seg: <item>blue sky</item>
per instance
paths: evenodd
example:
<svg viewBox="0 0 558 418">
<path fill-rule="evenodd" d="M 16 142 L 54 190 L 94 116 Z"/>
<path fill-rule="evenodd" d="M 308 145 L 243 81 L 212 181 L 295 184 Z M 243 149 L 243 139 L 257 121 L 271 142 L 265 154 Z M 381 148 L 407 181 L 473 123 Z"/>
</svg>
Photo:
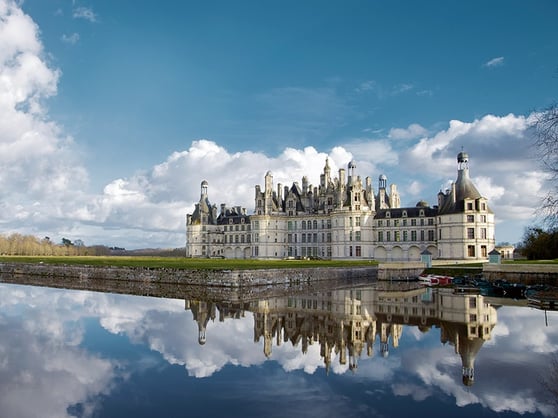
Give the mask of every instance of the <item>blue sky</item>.
<svg viewBox="0 0 558 418">
<path fill-rule="evenodd" d="M 2 210 L 0 228 L 4 233 L 19 232 L 132 248 L 184 246 L 184 215 L 192 210 L 203 178 L 209 181 L 211 202 L 253 207 L 253 189 L 270 169 L 276 182 L 289 184 L 306 174 L 315 185 L 328 155 L 335 170 L 356 159 L 358 175 L 376 180 L 382 172 L 398 185 L 404 206 L 422 199 L 435 205 L 436 193 L 456 178 L 455 156 L 463 147 L 471 156 L 471 174 L 482 194 L 489 198 L 497 219 L 496 241 L 519 241 L 548 185 L 530 150 L 529 115 L 556 101 L 558 90 L 558 4 L 554 1 L 436 1 L 430 2 L 398 1 L 168 2 L 124 1 L 0 0 L 0 43 L 10 47 L 0 52 L 1 102 L 4 117 L 0 119 Z"/>
</svg>

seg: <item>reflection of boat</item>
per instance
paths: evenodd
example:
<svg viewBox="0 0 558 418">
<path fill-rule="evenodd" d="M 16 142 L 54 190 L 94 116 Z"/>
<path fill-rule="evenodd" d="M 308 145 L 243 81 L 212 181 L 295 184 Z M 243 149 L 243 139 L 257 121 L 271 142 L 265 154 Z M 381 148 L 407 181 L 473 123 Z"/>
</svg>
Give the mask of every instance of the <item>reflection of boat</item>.
<svg viewBox="0 0 558 418">
<path fill-rule="evenodd" d="M 446 285 L 452 284 L 453 278 L 449 276 L 438 275 L 430 274 L 422 274 L 424 275 L 419 275 L 418 280 L 419 283 L 427 286 Z"/>
</svg>

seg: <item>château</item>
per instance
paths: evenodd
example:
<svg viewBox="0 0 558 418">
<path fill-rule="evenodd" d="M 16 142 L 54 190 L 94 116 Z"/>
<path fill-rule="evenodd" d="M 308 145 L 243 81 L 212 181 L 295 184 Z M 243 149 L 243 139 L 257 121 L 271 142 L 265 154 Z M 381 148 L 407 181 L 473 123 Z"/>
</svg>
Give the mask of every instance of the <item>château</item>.
<svg viewBox="0 0 558 418">
<path fill-rule="evenodd" d="M 488 200 L 478 192 L 469 175 L 469 158 L 467 153 L 461 151 L 457 156 L 457 179 L 449 189 L 438 193 L 436 205 L 432 206 L 422 200 L 412 207 L 402 207 L 397 185 L 389 184 L 385 175 L 379 175 L 377 190 L 373 189 L 371 177 L 362 178 L 356 173 L 356 162 L 349 162 L 347 169 L 339 169 L 337 176 L 333 178 L 327 157 L 318 186 L 312 186 L 305 175 L 300 185 L 296 180 L 291 186 L 274 185 L 272 172 L 265 173 L 263 190 L 258 184 L 255 188 L 254 209 L 252 215 L 239 206 L 229 207 L 222 203 L 219 210 L 209 202 L 207 181 L 202 181 L 200 200 L 196 203 L 194 212 L 186 216 L 186 256 L 191 257 L 210 257 L 272 259 L 296 258 L 349 259 L 373 259 L 381 261 L 420 261 L 423 253 L 436 259 L 467 260 L 486 260 L 495 243 L 494 214 L 488 205 Z"/>
</svg>

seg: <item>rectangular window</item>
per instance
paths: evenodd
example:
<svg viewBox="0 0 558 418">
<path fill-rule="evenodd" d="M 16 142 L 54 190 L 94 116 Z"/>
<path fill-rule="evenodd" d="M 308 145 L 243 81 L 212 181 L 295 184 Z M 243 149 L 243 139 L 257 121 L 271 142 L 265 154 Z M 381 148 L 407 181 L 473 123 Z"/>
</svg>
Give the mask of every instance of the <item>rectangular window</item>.
<svg viewBox="0 0 558 418">
<path fill-rule="evenodd" d="M 389 231 L 387 231 L 386 235 L 386 239 L 387 241 L 391 241 L 391 232 Z"/>
<path fill-rule="evenodd" d="M 408 241 L 408 231 L 404 230 L 406 231 L 403 231 L 403 241 Z"/>
<path fill-rule="evenodd" d="M 486 239 L 487 237 L 487 229 L 485 228 L 481 228 L 481 237 L 482 239 Z"/>
<path fill-rule="evenodd" d="M 400 231 L 395 231 L 394 234 L 394 238 L 396 242 L 400 241 Z"/>
<path fill-rule="evenodd" d="M 475 237 L 475 229 L 473 228 L 467 228 L 467 238 L 470 239 L 474 239 Z"/>
<path fill-rule="evenodd" d="M 383 242 L 383 231 L 379 231 L 378 234 L 378 240 L 379 242 Z"/>
<path fill-rule="evenodd" d="M 356 249 L 356 255 L 357 257 L 361 257 L 362 253 L 361 255 L 361 246 L 357 246 L 355 247 Z"/>
<path fill-rule="evenodd" d="M 383 225 L 383 221 L 382 220 L 378 220 L 378 227 L 382 227 Z"/>
<path fill-rule="evenodd" d="M 471 202 L 467 202 L 467 210 L 473 210 L 473 203 Z"/>
<path fill-rule="evenodd" d="M 411 226 L 416 226 L 417 224 L 416 219 L 411 219 Z"/>
<path fill-rule="evenodd" d="M 433 226 L 434 224 L 434 220 L 433 218 L 429 218 L 428 220 L 428 224 L 429 226 Z"/>
<path fill-rule="evenodd" d="M 355 231 L 355 241 L 361 241 L 361 231 Z"/>
<path fill-rule="evenodd" d="M 428 233 L 428 240 L 430 241 L 434 241 L 435 239 L 435 231 L 433 230 L 429 230 Z"/>
<path fill-rule="evenodd" d="M 485 258 L 487 257 L 487 247 L 484 245 L 482 245 L 481 248 L 481 256 Z"/>
<path fill-rule="evenodd" d="M 467 222 L 472 223 L 474 222 L 474 215 L 467 215 Z"/>
<path fill-rule="evenodd" d="M 415 230 L 414 230 L 412 231 L 411 232 L 411 241 L 416 241 L 417 239 L 417 234 Z"/>
<path fill-rule="evenodd" d="M 360 225 L 361 227 L 361 218 L 359 217 L 355 217 L 355 226 L 359 227 Z"/>
<path fill-rule="evenodd" d="M 470 297 L 469 300 L 469 308 L 475 309 L 477 306 L 477 301 L 476 297 Z"/>
<path fill-rule="evenodd" d="M 475 247 L 474 245 L 470 245 L 467 247 L 468 251 L 468 256 L 471 257 L 475 257 Z"/>
<path fill-rule="evenodd" d="M 421 230 L 420 233 L 420 241 L 424 241 L 425 239 L 425 237 L 424 230 Z"/>
</svg>

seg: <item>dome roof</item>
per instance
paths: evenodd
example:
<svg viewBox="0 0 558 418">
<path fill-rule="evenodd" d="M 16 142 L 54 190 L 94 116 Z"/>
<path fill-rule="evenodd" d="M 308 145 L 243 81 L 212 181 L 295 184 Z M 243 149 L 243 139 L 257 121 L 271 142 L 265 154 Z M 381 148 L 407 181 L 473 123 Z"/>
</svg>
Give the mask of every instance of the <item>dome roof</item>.
<svg viewBox="0 0 558 418">
<path fill-rule="evenodd" d="M 205 180 L 204 180 L 201 182 L 201 186 L 204 187 L 208 186 L 208 182 Z"/>
<path fill-rule="evenodd" d="M 384 174 L 382 174 L 379 176 L 379 180 L 387 180 L 387 176 Z"/>
<path fill-rule="evenodd" d="M 429 207 L 428 203 L 426 201 L 422 200 L 421 199 L 418 203 L 417 201 L 416 207 Z"/>
</svg>

